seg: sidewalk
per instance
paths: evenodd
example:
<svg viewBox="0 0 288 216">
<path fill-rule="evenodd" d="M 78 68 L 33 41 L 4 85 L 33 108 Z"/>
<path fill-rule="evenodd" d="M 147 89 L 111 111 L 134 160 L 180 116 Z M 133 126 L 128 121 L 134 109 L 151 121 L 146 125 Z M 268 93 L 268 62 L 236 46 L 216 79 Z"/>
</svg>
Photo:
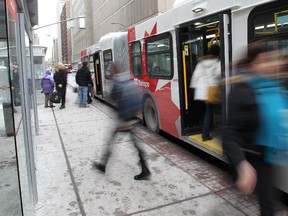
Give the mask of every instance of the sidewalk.
<svg viewBox="0 0 288 216">
<path fill-rule="evenodd" d="M 152 175 L 150 181 L 136 181 L 132 178 L 141 171 L 138 162 L 138 157 L 128 134 L 123 133 L 118 136 L 114 146 L 113 154 L 106 168 L 106 174 L 102 174 L 92 168 L 92 162 L 100 158 L 101 152 L 113 127 L 114 110 L 96 100 L 87 108 L 79 108 L 75 103 L 77 96 L 71 88 L 67 88 L 67 101 L 65 109 L 60 110 L 58 104 L 54 109 L 46 108 L 42 105 L 38 107 L 40 130 L 40 135 L 35 138 L 36 150 L 35 154 L 36 160 L 36 170 L 40 208 L 36 212 L 36 216 L 91 216 L 114 215 L 118 216 L 131 215 L 147 216 L 154 215 L 176 216 L 189 215 L 209 216 L 214 215 L 236 215 L 258 215 L 258 207 L 251 199 L 241 197 L 232 189 L 225 173 L 163 138 L 150 132 L 141 125 L 137 126 L 136 133 L 147 154 L 148 162 Z M 278 215 L 286 215 L 285 211 Z"/>
</svg>

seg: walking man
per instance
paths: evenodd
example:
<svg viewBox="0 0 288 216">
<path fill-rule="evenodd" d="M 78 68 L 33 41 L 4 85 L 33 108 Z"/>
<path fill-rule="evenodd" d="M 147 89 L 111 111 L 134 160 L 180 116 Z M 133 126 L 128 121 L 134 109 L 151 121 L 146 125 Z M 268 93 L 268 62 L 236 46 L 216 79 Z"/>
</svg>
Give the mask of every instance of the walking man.
<svg viewBox="0 0 288 216">
<path fill-rule="evenodd" d="M 85 108 L 86 106 L 87 99 L 88 93 L 88 88 L 89 84 L 93 86 L 92 78 L 91 77 L 91 73 L 88 67 L 87 68 L 88 63 L 87 62 L 83 62 L 83 66 L 77 71 L 76 76 L 76 82 L 79 86 L 78 94 L 79 98 L 79 107 L 81 107 Z"/>
<path fill-rule="evenodd" d="M 104 173 L 105 173 L 106 169 L 106 165 L 111 154 L 111 147 L 118 132 L 128 132 L 132 138 L 134 146 L 138 152 L 140 165 L 141 165 L 141 173 L 133 177 L 136 180 L 149 180 L 151 174 L 147 166 L 144 150 L 138 142 L 134 130 L 134 125 L 137 121 L 133 120 L 135 115 L 140 112 L 141 104 L 140 99 L 140 91 L 136 85 L 130 80 L 130 76 L 129 72 L 127 73 L 123 72 L 114 75 L 114 85 L 111 97 L 117 104 L 118 110 L 117 108 L 118 116 L 117 125 L 115 129 L 112 133 L 109 141 L 104 150 L 100 163 L 96 162 L 93 163 L 93 167 Z"/>
</svg>

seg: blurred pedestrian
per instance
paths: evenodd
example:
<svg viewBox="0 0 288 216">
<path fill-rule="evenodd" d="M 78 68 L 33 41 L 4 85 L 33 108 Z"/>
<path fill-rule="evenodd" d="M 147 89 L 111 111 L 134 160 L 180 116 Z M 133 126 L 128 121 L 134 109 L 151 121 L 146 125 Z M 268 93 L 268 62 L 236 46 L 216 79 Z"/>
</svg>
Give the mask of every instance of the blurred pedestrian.
<svg viewBox="0 0 288 216">
<path fill-rule="evenodd" d="M 88 86 L 93 84 L 91 77 L 91 73 L 88 67 L 87 68 L 88 62 L 83 62 L 83 66 L 77 71 L 76 76 L 76 82 L 79 86 L 78 92 L 79 100 L 79 107 L 86 107 L 86 105 L 88 98 Z"/>
<path fill-rule="evenodd" d="M 45 108 L 51 107 L 49 108 L 51 108 L 55 107 L 51 101 L 49 100 L 54 90 L 54 81 L 52 73 L 51 75 L 51 70 L 47 69 L 45 73 L 45 74 L 41 80 L 42 93 L 43 92 L 45 96 Z M 48 107 L 48 103 L 49 101 L 49 105 Z"/>
<path fill-rule="evenodd" d="M 61 63 L 58 63 L 56 69 L 55 67 L 54 81 L 56 85 L 56 91 L 60 93 L 61 93 L 61 104 L 60 109 L 64 109 L 65 108 L 66 96 L 67 78 L 67 73 L 65 69 L 63 67 L 65 66 Z"/>
<path fill-rule="evenodd" d="M 277 71 L 285 64 L 277 58 L 277 52 L 267 52 L 265 44 L 261 42 L 257 42 L 248 46 L 248 52 L 247 57 L 240 61 L 237 68 L 240 73 L 233 79 L 234 88 L 230 91 L 228 106 L 228 118 L 227 123 L 223 132 L 223 149 L 235 173 L 236 185 L 240 190 L 246 194 L 251 194 L 255 191 L 259 201 L 261 216 L 270 216 L 274 215 L 274 211 L 275 193 L 273 185 L 272 172 L 272 164 L 287 166 L 287 158 L 281 157 L 281 152 L 287 152 L 288 148 L 287 139 L 288 132 L 287 127 L 287 121 L 288 103 L 285 93 L 285 89 L 277 79 Z"/>
<path fill-rule="evenodd" d="M 151 174 L 147 166 L 146 161 L 143 150 L 137 140 L 134 130 L 134 125 L 137 121 L 134 120 L 135 116 L 140 110 L 140 93 L 138 87 L 135 83 L 130 80 L 130 76 L 129 72 L 123 72 L 121 73 L 113 73 L 114 85 L 112 93 L 112 99 L 117 103 L 118 118 L 116 127 L 112 134 L 107 146 L 104 150 L 100 163 L 96 162 L 93 163 L 93 166 L 100 171 L 105 173 L 106 169 L 106 165 L 111 154 L 111 148 L 115 138 L 118 132 L 128 132 L 133 140 L 133 143 L 138 153 L 140 159 L 141 169 L 141 173 L 133 177 L 136 180 L 148 180 Z"/>
<path fill-rule="evenodd" d="M 221 66 L 219 58 L 220 53 L 220 49 L 218 45 L 215 44 L 210 47 L 208 51 L 208 55 L 202 57 L 196 66 L 191 79 L 190 88 L 194 88 L 195 90 L 194 96 L 194 100 L 202 101 L 206 103 L 205 110 L 203 121 L 202 138 L 203 141 L 211 140 L 214 138 L 210 134 L 212 127 L 213 114 L 215 106 L 213 103 L 207 103 L 208 97 L 209 89 L 214 87 L 218 88 L 221 75 Z"/>
</svg>

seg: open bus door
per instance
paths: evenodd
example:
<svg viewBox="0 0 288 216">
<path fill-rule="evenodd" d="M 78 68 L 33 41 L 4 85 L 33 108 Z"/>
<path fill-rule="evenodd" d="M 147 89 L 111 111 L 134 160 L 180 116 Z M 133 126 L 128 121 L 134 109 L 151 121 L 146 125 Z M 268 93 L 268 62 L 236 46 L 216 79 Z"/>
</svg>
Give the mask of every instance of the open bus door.
<svg viewBox="0 0 288 216">
<path fill-rule="evenodd" d="M 222 13 L 211 16 L 181 25 L 176 29 L 178 48 L 177 52 L 179 57 L 178 63 L 180 96 L 181 118 L 182 136 L 200 135 L 202 131 L 202 126 L 205 110 L 205 102 L 197 100 L 194 100 L 194 89 L 190 89 L 190 82 L 199 58 L 207 54 L 209 46 L 215 43 L 220 46 L 221 74 L 221 78 L 229 77 L 229 63 L 231 60 L 230 53 L 230 31 L 229 20 L 230 15 Z M 217 105 L 213 117 L 213 124 L 216 129 L 226 120 L 226 101 L 227 87 L 226 85 L 221 88 L 222 98 L 222 103 Z"/>
<path fill-rule="evenodd" d="M 96 91 L 96 95 L 101 95 L 103 96 L 102 84 L 101 71 L 100 57 L 100 53 L 98 52 L 94 54 L 93 57 L 94 66 L 95 80 Z"/>
</svg>

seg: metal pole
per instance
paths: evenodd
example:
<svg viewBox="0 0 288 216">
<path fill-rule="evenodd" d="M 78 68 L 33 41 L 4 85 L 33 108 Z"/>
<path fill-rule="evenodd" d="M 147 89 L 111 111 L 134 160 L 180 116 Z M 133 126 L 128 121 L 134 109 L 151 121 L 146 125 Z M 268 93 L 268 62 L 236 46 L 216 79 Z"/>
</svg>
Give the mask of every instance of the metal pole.
<svg viewBox="0 0 288 216">
<path fill-rule="evenodd" d="M 64 22 L 70 21 L 75 19 L 84 18 L 84 16 L 77 16 L 79 17 L 75 17 L 64 20 L 57 22 L 53 23 L 38 27 L 34 28 L 32 28 L 34 31 L 39 29 L 47 27 L 53 25 L 58 24 Z"/>
</svg>

